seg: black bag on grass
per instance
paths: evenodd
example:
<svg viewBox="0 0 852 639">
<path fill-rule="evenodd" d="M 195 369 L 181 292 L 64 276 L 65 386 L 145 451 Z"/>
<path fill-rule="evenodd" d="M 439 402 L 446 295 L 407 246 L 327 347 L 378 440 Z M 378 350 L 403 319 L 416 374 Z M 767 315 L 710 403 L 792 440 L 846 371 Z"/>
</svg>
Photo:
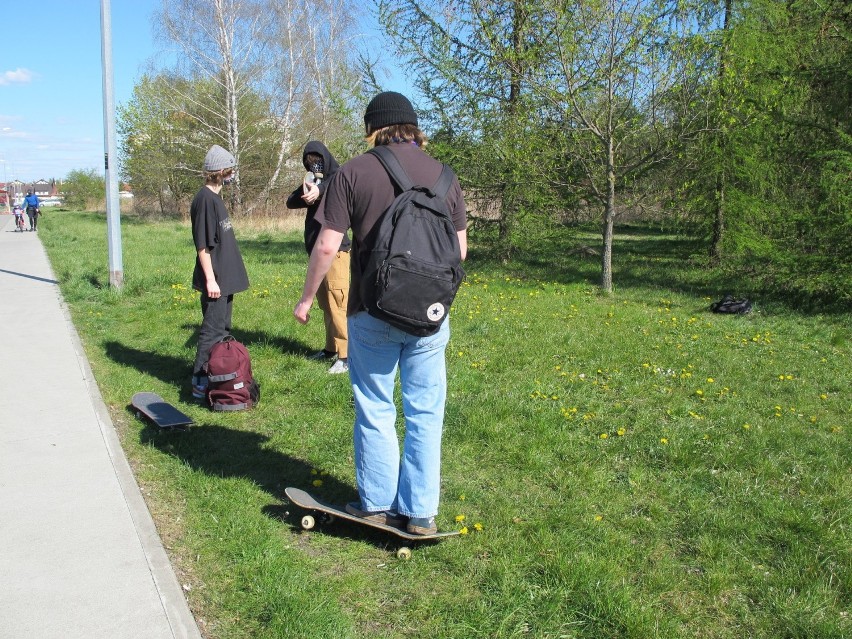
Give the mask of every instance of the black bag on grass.
<svg viewBox="0 0 852 639">
<path fill-rule="evenodd" d="M 710 305 L 710 310 L 715 313 L 734 314 L 746 314 L 752 311 L 752 303 L 747 299 L 734 299 L 731 295 L 727 295 L 721 300 Z"/>
</svg>

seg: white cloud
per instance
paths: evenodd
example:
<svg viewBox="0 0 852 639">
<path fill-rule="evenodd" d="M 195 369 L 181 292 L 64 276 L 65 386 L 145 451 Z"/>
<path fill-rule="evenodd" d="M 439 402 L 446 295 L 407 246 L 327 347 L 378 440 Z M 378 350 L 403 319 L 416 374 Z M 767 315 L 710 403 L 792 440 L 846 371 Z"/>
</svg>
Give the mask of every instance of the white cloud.
<svg viewBox="0 0 852 639">
<path fill-rule="evenodd" d="M 31 82 L 34 76 L 34 75 L 29 69 L 19 68 L 13 71 L 6 71 L 0 74 L 0 86 L 3 86 L 11 84 L 22 84 Z"/>
</svg>

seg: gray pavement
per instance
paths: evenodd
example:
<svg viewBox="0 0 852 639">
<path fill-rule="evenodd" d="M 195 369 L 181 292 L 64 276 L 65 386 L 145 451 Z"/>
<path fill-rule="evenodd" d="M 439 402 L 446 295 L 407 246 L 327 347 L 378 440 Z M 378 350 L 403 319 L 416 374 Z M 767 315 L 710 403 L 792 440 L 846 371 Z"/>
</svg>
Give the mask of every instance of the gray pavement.
<svg viewBox="0 0 852 639">
<path fill-rule="evenodd" d="M 5 389 L 0 407 L 0 639 L 117 639 L 201 638 L 200 634 L 125 457 L 38 236 L 49 231 L 15 233 L 12 216 L 0 215 L 0 325 L 3 334 L 0 367 Z"/>
</svg>

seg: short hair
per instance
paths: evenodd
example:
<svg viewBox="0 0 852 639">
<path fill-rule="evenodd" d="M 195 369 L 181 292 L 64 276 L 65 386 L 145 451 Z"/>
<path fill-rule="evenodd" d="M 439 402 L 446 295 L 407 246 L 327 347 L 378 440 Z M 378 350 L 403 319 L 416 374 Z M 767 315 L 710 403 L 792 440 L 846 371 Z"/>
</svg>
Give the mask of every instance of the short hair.
<svg viewBox="0 0 852 639">
<path fill-rule="evenodd" d="M 203 171 L 205 184 L 220 185 L 232 174 L 236 172 L 236 167 L 230 167 L 232 168 L 222 169 L 218 171 Z"/>
<path fill-rule="evenodd" d="M 428 143 L 428 138 L 415 124 L 394 124 L 379 129 L 366 136 L 366 141 L 373 146 L 381 146 L 390 144 L 396 142 L 413 142 L 423 149 Z"/>
</svg>

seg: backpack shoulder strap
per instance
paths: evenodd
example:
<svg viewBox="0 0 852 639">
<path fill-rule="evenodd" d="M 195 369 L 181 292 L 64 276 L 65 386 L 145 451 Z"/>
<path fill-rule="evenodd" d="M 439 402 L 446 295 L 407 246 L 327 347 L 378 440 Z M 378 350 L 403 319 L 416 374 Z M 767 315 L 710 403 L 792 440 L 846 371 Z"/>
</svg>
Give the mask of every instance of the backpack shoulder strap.
<svg viewBox="0 0 852 639">
<path fill-rule="evenodd" d="M 406 191 L 410 189 L 414 186 L 404 169 L 399 161 L 390 149 L 385 146 L 376 146 L 368 152 L 377 157 L 391 178 L 402 191 Z M 455 175 L 451 168 L 447 164 L 443 164 L 441 173 L 437 181 L 431 190 L 438 198 L 445 199 L 452 185 Z"/>
<path fill-rule="evenodd" d="M 438 180 L 433 187 L 432 190 L 436 196 L 442 199 L 445 199 L 452 184 L 455 177 L 455 175 L 451 168 L 446 164 L 443 164 L 442 172 Z"/>
<path fill-rule="evenodd" d="M 402 166 L 392 151 L 385 146 L 376 146 L 368 152 L 375 156 L 383 166 L 392 180 L 403 192 L 411 189 L 413 184 Z"/>
</svg>

